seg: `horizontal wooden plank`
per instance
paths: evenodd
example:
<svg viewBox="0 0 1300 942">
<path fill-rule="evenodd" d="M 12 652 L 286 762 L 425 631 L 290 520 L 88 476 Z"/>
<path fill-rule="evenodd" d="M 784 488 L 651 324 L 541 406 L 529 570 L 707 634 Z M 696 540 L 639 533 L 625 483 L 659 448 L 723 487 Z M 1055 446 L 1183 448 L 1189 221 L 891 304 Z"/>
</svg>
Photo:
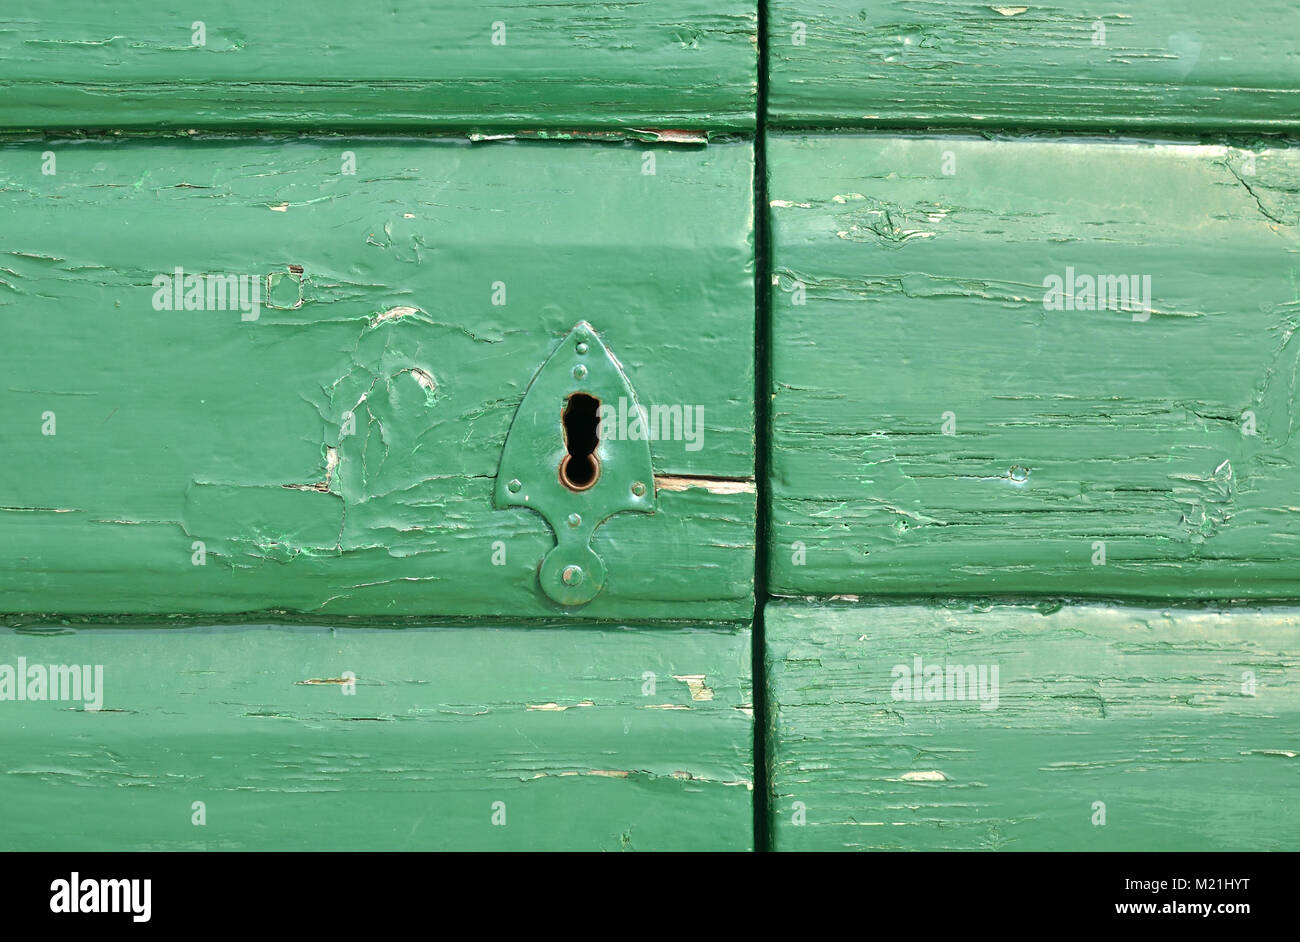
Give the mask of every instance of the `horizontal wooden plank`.
<svg viewBox="0 0 1300 942">
<path fill-rule="evenodd" d="M 13 810 L 0 842 L 5 850 L 92 850 L 748 849 L 752 848 L 752 721 L 749 630 L 703 625 L 682 629 L 452 626 L 391 630 L 274 626 L 149 629 L 81 625 L 52 632 L 0 629 L 0 801 Z M 30 684 L 55 664 L 103 669 L 93 697 L 74 701 L 14 701 L 4 671 L 18 669 L 24 658 Z"/>
<path fill-rule="evenodd" d="M 643 406 L 690 406 L 701 420 L 694 433 L 652 441 L 654 473 L 679 478 L 660 491 L 658 513 L 615 516 L 596 531 L 593 545 L 609 569 L 606 588 L 581 614 L 595 619 L 751 618 L 754 535 L 752 148 L 747 144 L 648 148 L 644 145 L 256 139 L 175 141 L 31 140 L 0 146 L 0 310 L 10 355 L 1 387 L 7 460 L 0 462 L 0 612 L 167 613 L 284 610 L 330 614 L 549 616 L 559 611 L 538 589 L 536 566 L 555 540 L 542 517 L 527 509 L 494 509 L 492 488 L 509 425 L 533 375 L 577 321 L 590 321 L 624 366 Z M 176 271 L 241 276 L 267 294 L 259 308 L 204 298 L 204 310 L 158 310 L 159 282 Z"/>
<path fill-rule="evenodd" d="M 1296 129 L 1300 124 L 1300 21 L 1290 0 L 1262 0 L 1247 7 L 1227 7 L 1214 0 L 1150 0 L 1114 9 L 1037 4 L 1003 5 L 952 0 L 890 0 L 866 5 L 855 0 L 773 0 L 769 8 L 770 120 L 782 126 L 955 126 L 1091 128 Z"/>
<path fill-rule="evenodd" d="M 31 12 L 0 14 L 0 126 L 14 128 L 285 126 L 334 128 L 378 126 L 488 128 L 750 128 L 754 126 L 757 18 L 754 0 L 659 0 L 654 4 L 501 0 L 489 6 L 461 0 L 431 4 L 417 0 L 395 0 L 380 7 L 341 0 L 319 0 L 277 8 L 273 16 L 257 0 L 207 0 L 201 9 L 171 0 L 142 0 L 122 9 L 73 0 Z"/>
<path fill-rule="evenodd" d="M 773 254 L 772 583 L 776 593 L 887 595 L 1014 593 L 1142 598 L 1300 598 L 1300 449 L 1297 261 L 1300 244 L 1300 151 L 1290 148 L 1091 141 L 834 135 L 768 141 Z M 1104 302 L 1088 291 L 1089 280 L 1107 290 Z M 1127 302 L 1113 287 L 1137 288 Z M 1055 291 L 1070 276 L 1075 290 Z"/>
<path fill-rule="evenodd" d="M 1300 840 L 1300 662 L 1296 654 L 1300 610 L 1215 611 L 1130 609 L 1092 606 L 1041 609 L 1024 606 L 882 606 L 773 603 L 766 612 L 773 843 L 777 850 L 1288 850 Z M 948 682 L 949 668 L 975 668 L 974 688 Z"/>
</svg>

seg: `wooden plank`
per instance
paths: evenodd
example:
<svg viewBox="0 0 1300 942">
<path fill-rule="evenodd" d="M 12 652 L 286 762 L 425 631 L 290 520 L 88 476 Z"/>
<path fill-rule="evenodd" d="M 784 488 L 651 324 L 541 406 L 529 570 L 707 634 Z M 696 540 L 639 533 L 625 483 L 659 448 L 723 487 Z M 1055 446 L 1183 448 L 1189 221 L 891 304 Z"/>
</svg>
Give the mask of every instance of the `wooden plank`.
<svg viewBox="0 0 1300 942">
<path fill-rule="evenodd" d="M 750 128 L 754 126 L 757 17 L 754 0 L 659 0 L 655 4 L 501 0 L 487 7 L 465 0 L 432 4 L 418 0 L 394 0 L 381 8 L 342 0 L 320 0 L 270 12 L 258 0 L 208 0 L 201 9 L 173 0 L 142 0 L 125 9 L 72 0 L 26 15 L 0 15 L 0 126 L 14 128 L 305 127 L 334 129 L 385 125 L 414 128 Z"/>
<path fill-rule="evenodd" d="M 1235 9 L 1211 0 L 1149 0 L 1113 8 L 1070 8 L 1054 5 L 1003 5 L 952 0 L 885 0 L 871 5 L 849 0 L 772 0 L 769 14 L 770 120 L 781 126 L 1054 127 L 1077 129 L 1161 128 L 1212 129 L 1295 129 L 1300 123 L 1300 21 L 1290 0 L 1268 0 Z"/>
<path fill-rule="evenodd" d="M 754 538 L 752 148 L 742 143 L 693 148 L 611 144 L 258 138 L 137 141 L 37 139 L 0 147 L 0 303 L 9 354 L 0 398 L 6 418 L 5 461 L 0 463 L 0 612 L 246 613 L 270 609 L 329 614 L 551 616 L 559 611 L 538 588 L 536 566 L 555 541 L 543 518 L 527 509 L 494 510 L 491 491 L 507 429 L 532 376 L 577 321 L 589 320 L 621 360 L 643 405 L 690 405 L 703 420 L 693 435 L 652 441 L 654 472 L 676 478 L 660 488 L 658 513 L 614 516 L 596 531 L 593 546 L 608 566 L 607 585 L 580 617 L 750 619 Z M 267 289 L 267 308 L 157 311 L 157 278 L 186 273 L 238 274 Z"/>
<path fill-rule="evenodd" d="M 1300 218 L 1300 152 L 1293 148 L 1057 140 L 849 136 L 771 139 L 769 156 L 773 254 L 772 579 L 775 593 L 889 595 L 1011 593 L 1142 598 L 1300 598 L 1300 439 L 1297 412 L 1300 366 L 1297 223 Z M 1136 276 L 1136 294 L 1099 303 L 1079 286 L 1070 311 L 1052 289 L 1073 270 L 1074 279 Z"/>
<path fill-rule="evenodd" d="M 74 701 L 0 700 L 0 799 L 11 811 L 1 842 L 5 850 L 727 849 L 752 848 L 752 722 L 749 630 L 705 625 L 686 628 L 441 626 L 392 630 L 255 625 L 149 629 L 82 624 L 54 632 L 0 629 L 0 698 L 6 666 L 88 665 L 102 669 L 98 713 Z M 200 801 L 206 824 L 194 823 Z"/>
<path fill-rule="evenodd" d="M 1300 611 L 1271 609 L 1225 611 L 1072 607 L 882 606 L 772 603 L 766 617 L 773 842 L 776 849 L 1037 850 L 1284 850 L 1300 841 L 1300 662 L 1295 653 Z M 943 699 L 926 699 L 909 683 L 919 657 L 923 679 L 932 665 L 944 668 Z M 995 697 L 956 699 L 972 689 L 947 684 L 947 667 L 977 667 L 975 691 Z"/>
</svg>

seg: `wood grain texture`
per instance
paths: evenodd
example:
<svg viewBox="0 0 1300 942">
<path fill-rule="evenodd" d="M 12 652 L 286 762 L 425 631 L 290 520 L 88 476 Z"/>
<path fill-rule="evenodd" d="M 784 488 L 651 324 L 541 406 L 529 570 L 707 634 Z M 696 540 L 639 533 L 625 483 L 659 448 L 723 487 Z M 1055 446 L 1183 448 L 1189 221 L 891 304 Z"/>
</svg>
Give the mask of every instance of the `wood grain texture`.
<svg viewBox="0 0 1300 942">
<path fill-rule="evenodd" d="M 139 613 L 292 611 L 330 614 L 555 616 L 559 610 L 537 588 L 536 566 L 555 541 L 541 517 L 525 509 L 494 510 L 491 488 L 510 421 L 534 373 L 576 321 L 589 320 L 620 359 L 643 403 L 702 407 L 703 438 L 652 442 L 654 471 L 686 481 L 660 493 L 657 514 L 615 516 L 597 530 L 593 546 L 608 566 L 607 586 L 581 617 L 750 619 L 754 541 L 752 151 L 748 144 L 648 148 L 640 144 L 258 139 L 246 140 L 31 140 L 0 147 L 0 310 L 8 349 L 1 387 L 5 458 L 0 464 L 0 612 Z M 154 279 L 178 267 L 192 273 L 246 274 L 270 288 L 255 321 L 239 310 L 156 310 Z M 340 173 L 344 152 L 355 154 L 356 175 Z M 195 540 L 206 545 L 206 564 L 192 565 Z M 46 152 L 56 157 L 55 175 L 42 174 Z"/>
<path fill-rule="evenodd" d="M 1300 23 L 1291 0 L 1268 0 L 1240 8 L 1209 0 L 1147 0 L 1108 8 L 974 3 L 963 0 L 891 0 L 870 4 L 847 0 L 773 0 L 769 7 L 770 120 L 782 126 L 953 126 L 1094 128 L 1295 129 L 1300 125 Z"/>
<path fill-rule="evenodd" d="M 658 0 L 654 4 L 504 0 L 486 6 L 467 1 L 394 0 L 379 7 L 342 0 L 320 0 L 270 11 L 257 0 L 208 0 L 200 8 L 170 0 L 143 0 L 124 8 L 74 0 L 27 13 L 0 14 L 0 126 L 13 128 L 156 127 L 485 127 L 752 128 L 754 124 L 757 19 L 754 0 Z"/>
<path fill-rule="evenodd" d="M 0 665 L 100 665 L 103 669 L 101 710 L 95 713 L 72 701 L 0 701 L 0 799 L 10 811 L 0 842 L 4 850 L 525 850 L 751 849 L 752 843 L 752 721 L 749 630 L 703 625 L 688 628 L 440 626 L 397 630 L 271 626 L 140 629 L 83 625 L 53 633 L 0 629 Z M 195 801 L 205 803 L 206 825 L 194 825 Z M 504 824 L 493 824 L 496 802 L 504 802 Z"/>
<path fill-rule="evenodd" d="M 776 849 L 989 850 L 1291 850 L 1300 840 L 1300 662 L 1295 654 L 1300 615 L 1295 609 L 1215 611 L 1122 609 L 1098 606 L 1035 609 L 1023 606 L 880 606 L 771 603 L 766 618 L 773 840 Z M 895 686 L 919 656 L 924 665 L 998 667 L 998 697 L 992 710 L 971 699 L 897 699 L 910 688 Z M 804 824 L 794 822 L 801 801 Z M 1249 671 L 1253 695 L 1243 686 Z"/>
<path fill-rule="evenodd" d="M 1290 148 L 1057 140 L 847 136 L 778 137 L 768 141 L 773 255 L 772 584 L 776 594 L 901 595 L 1011 593 L 1142 598 L 1292 598 L 1300 596 L 1300 338 L 1300 288 L 1300 151 Z M 1151 312 L 1108 307 L 1049 310 L 1045 283 L 1073 268 L 1078 276 L 1149 275 Z"/>
</svg>

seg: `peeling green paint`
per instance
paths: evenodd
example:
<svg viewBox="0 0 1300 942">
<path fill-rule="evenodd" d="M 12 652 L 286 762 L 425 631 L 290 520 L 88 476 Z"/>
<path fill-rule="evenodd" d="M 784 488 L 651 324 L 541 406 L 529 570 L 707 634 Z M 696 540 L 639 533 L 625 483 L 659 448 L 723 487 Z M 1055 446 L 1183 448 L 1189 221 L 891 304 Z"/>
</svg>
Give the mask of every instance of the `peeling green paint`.
<svg viewBox="0 0 1300 942">
<path fill-rule="evenodd" d="M 624 144 L 253 138 L 142 142 L 46 138 L 0 147 L 0 296 L 11 358 L 0 394 L 6 418 L 6 461 L 0 464 L 0 521 L 8 551 L 0 557 L 0 612 L 133 613 L 292 611 L 328 614 L 557 616 L 562 611 L 537 585 L 536 565 L 554 542 L 546 523 L 526 509 L 494 510 L 491 490 L 511 419 L 538 365 L 578 320 L 589 320 L 614 347 L 644 403 L 704 403 L 704 448 L 669 439 L 650 443 L 656 475 L 749 481 L 748 492 L 697 486 L 663 491 L 654 517 L 610 519 L 592 541 L 609 570 L 605 591 L 581 612 L 584 618 L 751 618 L 754 539 L 752 147 L 742 142 L 671 148 Z M 174 311 L 175 269 L 194 275 L 274 279 L 260 307 Z M 45 153 L 56 154 L 56 173 L 42 174 Z M 45 413 L 56 416 L 55 435 L 42 434 Z"/>
<path fill-rule="evenodd" d="M 770 589 L 778 594 L 932 598 L 926 605 L 769 604 L 766 637 L 767 793 L 756 808 L 750 655 L 755 553 L 754 174 L 757 15 L 752 3 L 422 5 L 402 0 L 379 12 L 332 0 L 271 30 L 250 0 L 215 0 L 199 12 L 151 0 L 126 12 L 67 3 L 34 18 L 0 18 L 0 297 L 11 355 L 0 398 L 8 423 L 0 480 L 0 747 L 0 797 L 23 812 L 5 833 L 9 849 L 750 849 L 770 822 L 775 849 L 1284 849 L 1295 843 L 1294 610 L 1186 608 L 1187 599 L 1296 598 L 1300 159 L 1287 141 L 1169 142 L 832 134 L 767 140 L 773 241 L 769 540 Z M 877 5 L 779 2 L 771 9 L 769 118 L 775 126 L 1277 131 L 1297 128 L 1293 10 L 1279 0 L 1226 20 L 1205 0 L 1118 12 L 901 0 Z M 590 539 L 606 578 L 596 599 L 566 612 L 539 588 L 537 564 L 555 544 L 552 526 L 524 508 L 493 509 L 506 431 L 538 366 L 582 320 L 611 342 L 642 402 L 703 406 L 705 449 L 649 441 L 654 516 L 612 516 Z M 102 667 L 101 708 L 10 697 L 8 662 Z M 953 663 L 998 671 L 974 701 L 898 700 L 895 668 Z M 1132 309 L 1045 303 L 1046 277 L 1131 278 Z M 1060 595 L 1168 599 L 1168 611 L 1055 602 Z M 29 128 L 111 128 L 110 137 L 28 137 Z M 369 137 L 371 131 L 457 133 L 452 137 Z M 310 128 L 309 140 L 261 129 Z"/>
<path fill-rule="evenodd" d="M 1295 647 L 1300 615 L 1295 609 L 1159 610 L 1072 605 L 1043 611 L 1029 605 L 950 603 L 920 606 L 770 603 L 765 618 L 773 844 L 776 850 L 1290 850 L 1300 839 L 1300 787 L 1300 694 Z M 947 676 L 952 667 L 975 668 L 996 684 L 996 699 L 982 701 Z M 943 668 L 943 683 L 914 696 L 908 675 L 919 659 L 923 669 Z"/>
<path fill-rule="evenodd" d="M 1142 598 L 1286 598 L 1300 595 L 1297 393 L 1300 388 L 1300 228 L 1300 150 L 1279 144 L 1253 147 L 1060 139 L 792 135 L 769 139 L 773 283 L 771 518 L 771 589 L 789 595 L 1037 594 Z M 1059 309 L 1048 282 L 1073 272 L 1093 279 L 1135 275 L 1150 287 L 1149 306 L 1098 305 L 1081 291 L 1071 309 Z"/>
<path fill-rule="evenodd" d="M 752 847 L 752 711 L 749 629 L 705 624 L 685 628 L 477 625 L 384 630 L 277 625 L 210 626 L 162 630 L 131 627 L 0 630 L 0 664 L 92 664 L 104 668 L 100 711 L 69 701 L 0 700 L 0 799 L 12 810 L 3 834 L 5 850 L 746 850 Z M 689 678 L 707 683 L 709 696 L 694 695 Z"/>
<path fill-rule="evenodd" d="M 1264 0 L 1250 5 L 1248 14 L 1212 0 L 1154 0 L 1104 7 L 966 2 L 962 0 L 773 0 L 768 13 L 769 121 L 783 127 L 900 127 L 981 126 L 1081 130 L 1143 128 L 1229 129 L 1247 131 L 1300 128 L 1300 19 L 1291 0 Z"/>
<path fill-rule="evenodd" d="M 208 0 L 200 7 L 168 0 L 142 0 L 125 9 L 72 1 L 42 8 L 38 16 L 0 15 L 0 128 L 308 127 L 323 129 L 374 127 L 499 129 L 503 128 L 743 129 L 754 127 L 757 16 L 753 0 L 657 0 L 651 3 L 501 1 L 490 4 L 394 0 L 380 8 L 347 0 L 323 0 L 269 15 L 265 4 L 252 0 Z"/>
</svg>

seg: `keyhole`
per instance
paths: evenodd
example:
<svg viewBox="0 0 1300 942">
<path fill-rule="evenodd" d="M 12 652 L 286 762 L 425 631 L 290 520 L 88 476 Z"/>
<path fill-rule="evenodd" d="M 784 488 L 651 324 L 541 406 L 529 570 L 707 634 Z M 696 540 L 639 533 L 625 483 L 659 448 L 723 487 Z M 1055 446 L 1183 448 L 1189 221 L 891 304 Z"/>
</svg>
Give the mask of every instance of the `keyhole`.
<svg viewBox="0 0 1300 942">
<path fill-rule="evenodd" d="M 595 484 L 600 474 L 600 464 L 595 452 L 599 439 L 598 430 L 599 400 L 585 393 L 575 393 L 568 398 L 563 414 L 563 427 L 567 453 L 560 463 L 559 478 L 564 486 L 575 492 L 585 491 Z"/>
</svg>

